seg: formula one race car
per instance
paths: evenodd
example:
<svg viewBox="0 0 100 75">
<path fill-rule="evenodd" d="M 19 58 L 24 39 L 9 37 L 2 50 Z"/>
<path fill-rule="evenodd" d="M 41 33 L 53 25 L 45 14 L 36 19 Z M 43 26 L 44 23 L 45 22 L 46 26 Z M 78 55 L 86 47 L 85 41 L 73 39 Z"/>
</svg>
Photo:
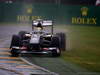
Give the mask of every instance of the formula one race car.
<svg viewBox="0 0 100 75">
<path fill-rule="evenodd" d="M 65 34 L 61 32 L 62 33 L 58 33 L 54 34 L 53 31 L 53 22 L 50 20 L 41 20 L 39 19 L 32 22 L 32 32 L 28 33 L 30 32 L 24 31 L 20 31 L 17 35 L 13 35 L 12 38 L 10 47 L 11 49 L 11 55 L 15 57 L 19 56 L 19 54 L 27 53 L 32 54 L 51 54 L 53 56 L 60 56 L 61 54 L 61 50 L 65 50 L 66 46 L 66 39 Z"/>
</svg>

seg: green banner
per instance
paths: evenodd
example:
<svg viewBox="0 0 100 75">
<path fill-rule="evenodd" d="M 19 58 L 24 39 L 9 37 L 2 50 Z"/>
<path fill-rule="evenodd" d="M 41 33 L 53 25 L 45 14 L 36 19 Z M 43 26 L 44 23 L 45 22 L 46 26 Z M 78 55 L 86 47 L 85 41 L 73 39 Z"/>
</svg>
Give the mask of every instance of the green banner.
<svg viewBox="0 0 100 75">
<path fill-rule="evenodd" d="M 89 6 L 73 5 L 62 5 L 50 4 L 44 3 L 46 4 L 40 3 L 42 4 L 38 3 L 40 4 L 21 3 L 17 2 L 15 3 L 0 3 L 0 22 L 18 22 L 16 23 L 24 22 L 28 22 L 30 23 L 31 21 L 39 18 L 44 19 L 50 19 L 55 20 L 53 21 L 57 24 L 75 25 L 100 25 L 100 20 L 99 22 L 100 18 L 99 14 L 100 12 L 100 7 L 94 6 Z"/>
</svg>

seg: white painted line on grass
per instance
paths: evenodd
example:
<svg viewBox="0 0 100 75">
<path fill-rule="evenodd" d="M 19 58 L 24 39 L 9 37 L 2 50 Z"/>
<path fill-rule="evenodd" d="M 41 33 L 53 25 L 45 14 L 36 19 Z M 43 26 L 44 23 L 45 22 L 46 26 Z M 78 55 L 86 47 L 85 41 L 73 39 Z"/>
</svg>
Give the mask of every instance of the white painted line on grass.
<svg viewBox="0 0 100 75">
<path fill-rule="evenodd" d="M 20 58 L 20 59 L 30 65 L 40 69 L 44 71 L 50 73 L 47 75 L 51 74 L 49 75 L 60 75 L 54 72 L 52 72 L 44 68 L 31 63 L 25 59 L 21 57 Z"/>
</svg>

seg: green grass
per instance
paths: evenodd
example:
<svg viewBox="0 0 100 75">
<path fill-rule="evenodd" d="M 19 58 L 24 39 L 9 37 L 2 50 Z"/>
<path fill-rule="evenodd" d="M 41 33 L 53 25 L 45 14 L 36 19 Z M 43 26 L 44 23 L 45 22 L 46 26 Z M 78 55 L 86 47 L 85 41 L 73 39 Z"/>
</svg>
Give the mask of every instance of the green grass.
<svg viewBox="0 0 100 75">
<path fill-rule="evenodd" d="M 66 61 L 69 61 L 76 64 L 81 66 L 82 67 L 94 72 L 100 72 L 100 27 L 94 26 L 64 26 L 60 27 L 59 25 L 58 29 L 59 27 L 61 28 L 65 30 L 66 30 L 66 34 L 68 34 L 68 36 L 70 43 L 70 50 L 62 53 L 62 57 L 60 58 L 62 58 Z"/>
</svg>

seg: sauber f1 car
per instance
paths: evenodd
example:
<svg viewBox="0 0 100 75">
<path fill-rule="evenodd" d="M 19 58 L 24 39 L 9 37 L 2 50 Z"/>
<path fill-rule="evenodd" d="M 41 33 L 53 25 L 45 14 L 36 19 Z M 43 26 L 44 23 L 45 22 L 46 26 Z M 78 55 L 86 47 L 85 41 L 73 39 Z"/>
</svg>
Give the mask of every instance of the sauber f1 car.
<svg viewBox="0 0 100 75">
<path fill-rule="evenodd" d="M 66 39 L 65 34 L 61 32 L 59 33 L 54 34 L 53 29 L 54 29 L 53 24 L 54 23 L 50 20 L 43 20 L 37 19 L 39 20 L 34 20 L 32 23 L 32 32 L 22 31 L 20 31 L 17 35 L 13 35 L 12 38 L 10 47 L 11 51 L 11 55 L 15 57 L 19 56 L 19 54 L 27 53 L 32 54 L 51 54 L 53 56 L 60 56 L 61 54 L 61 50 L 65 50 L 66 46 Z"/>
</svg>

